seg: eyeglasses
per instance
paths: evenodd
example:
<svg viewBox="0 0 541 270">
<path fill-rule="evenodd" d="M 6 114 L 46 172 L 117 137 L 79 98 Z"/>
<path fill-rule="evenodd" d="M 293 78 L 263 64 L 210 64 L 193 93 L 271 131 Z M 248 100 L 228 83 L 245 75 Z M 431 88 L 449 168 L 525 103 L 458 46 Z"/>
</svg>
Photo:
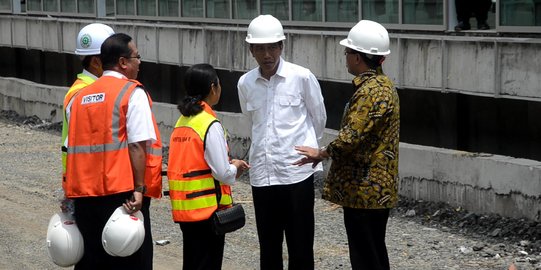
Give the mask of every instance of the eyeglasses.
<svg viewBox="0 0 541 270">
<path fill-rule="evenodd" d="M 125 58 L 131 58 L 129 59 L 133 58 L 137 58 L 139 61 L 141 59 L 141 55 L 137 54 L 136 56 L 122 56 Z"/>
<path fill-rule="evenodd" d="M 344 54 L 345 55 L 347 56 L 349 54 L 358 54 L 358 52 L 354 51 L 346 51 L 345 49 Z"/>
</svg>

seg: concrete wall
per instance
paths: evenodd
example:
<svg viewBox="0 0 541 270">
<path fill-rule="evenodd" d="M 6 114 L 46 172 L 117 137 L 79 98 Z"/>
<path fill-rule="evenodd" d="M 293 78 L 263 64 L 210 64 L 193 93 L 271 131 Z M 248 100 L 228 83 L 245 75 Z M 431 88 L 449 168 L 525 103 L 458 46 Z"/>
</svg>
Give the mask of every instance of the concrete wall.
<svg viewBox="0 0 541 270">
<path fill-rule="evenodd" d="M 411 198 L 429 201 L 442 201 L 478 213 L 495 213 L 511 217 L 541 220 L 541 162 L 502 156 L 457 151 L 453 150 L 400 143 L 400 194 Z M 18 79 L 0 77 L 0 110 L 13 110 L 22 115 L 34 115 L 53 122 L 61 121 L 61 106 L 63 97 L 67 91 L 67 87 L 52 87 Z M 218 112 L 219 117 L 231 136 L 231 145 L 232 155 L 246 159 L 249 143 L 250 128 L 239 114 Z M 174 124 L 180 115 L 175 105 L 155 102 L 153 108 L 162 137 L 167 145 Z M 328 144 L 336 135 L 336 130 L 327 130 L 322 144 Z"/>
<path fill-rule="evenodd" d="M 541 101 L 541 92 L 538 87 L 541 83 L 541 65 L 537 65 L 541 60 L 541 40 L 535 38 L 501 37 L 493 34 L 456 36 L 437 33 L 418 34 L 398 33 L 391 33 L 391 52 L 384 64 L 385 71 L 400 88 L 419 89 L 446 92 L 466 93 L 476 95 L 514 98 Z M 175 23 L 113 20 L 103 22 L 112 26 L 116 32 L 128 33 L 134 38 L 144 61 L 184 66 L 188 66 L 196 63 L 207 62 L 222 70 L 247 71 L 256 65 L 244 40 L 247 26 L 235 24 L 185 23 Z M 300 26 L 294 27 L 289 26 L 285 28 L 286 40 L 283 55 L 285 59 L 309 68 L 321 80 L 349 82 L 351 78 L 345 68 L 344 47 L 337 43 L 346 36 L 349 29 L 332 28 L 315 30 Z M 89 20 L 6 15 L 0 17 L 0 46 L 27 48 L 64 53 L 73 53 L 78 30 L 94 20 Z"/>
</svg>

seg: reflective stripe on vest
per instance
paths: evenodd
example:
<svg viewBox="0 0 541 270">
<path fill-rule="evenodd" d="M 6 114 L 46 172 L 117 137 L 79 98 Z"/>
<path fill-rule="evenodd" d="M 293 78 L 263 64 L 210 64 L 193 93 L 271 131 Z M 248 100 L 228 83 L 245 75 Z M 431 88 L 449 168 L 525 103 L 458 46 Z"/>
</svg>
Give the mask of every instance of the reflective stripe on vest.
<svg viewBox="0 0 541 270">
<path fill-rule="evenodd" d="M 72 98 L 68 136 L 68 156 L 65 193 L 68 198 L 78 197 L 99 196 L 109 195 L 133 190 L 133 175 L 129 155 L 127 139 L 127 132 L 125 127 L 129 98 L 138 84 L 109 76 L 104 76 L 89 86 L 81 90 Z M 95 95 L 104 97 L 95 102 L 84 103 L 83 98 Z"/>
<path fill-rule="evenodd" d="M 84 74 L 85 73 L 81 73 L 77 75 L 77 79 L 72 85 L 66 94 L 64 98 L 63 105 L 63 117 L 61 141 L 62 143 L 61 147 L 62 151 L 62 185 L 65 190 L 66 166 L 67 158 L 67 154 L 66 139 L 68 135 L 68 126 L 66 116 L 66 108 L 68 104 L 71 100 L 74 95 L 81 89 L 93 83 L 95 80 L 94 78 Z"/>
<path fill-rule="evenodd" d="M 204 145 L 206 135 L 211 124 L 217 121 L 216 117 L 205 110 L 195 116 L 187 117 L 181 116 L 178 120 L 171 136 L 169 153 L 168 176 L 169 188 L 173 217 L 174 222 L 182 222 L 199 221 L 208 219 L 214 211 L 218 208 L 215 181 L 211 174 L 210 168 L 204 159 Z M 220 183 L 219 188 L 221 192 L 220 207 L 229 205 L 232 203 L 230 186 Z"/>
</svg>

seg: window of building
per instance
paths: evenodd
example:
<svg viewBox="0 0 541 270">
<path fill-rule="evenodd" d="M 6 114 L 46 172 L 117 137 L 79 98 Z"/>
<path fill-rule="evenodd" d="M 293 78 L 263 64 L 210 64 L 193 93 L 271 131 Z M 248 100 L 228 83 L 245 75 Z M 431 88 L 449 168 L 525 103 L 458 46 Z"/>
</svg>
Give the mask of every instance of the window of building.
<svg viewBox="0 0 541 270">
<path fill-rule="evenodd" d="M 500 24 L 503 26 L 541 26 L 541 0 L 499 0 L 500 10 Z"/>
<path fill-rule="evenodd" d="M 322 4 L 321 0 L 292 0 L 293 10 L 293 20 L 300 21 L 322 21 Z"/>
<path fill-rule="evenodd" d="M 270 14 L 277 18 L 279 20 L 289 20 L 289 1 L 287 0 L 261 0 L 261 14 Z"/>
<path fill-rule="evenodd" d="M 182 0 L 182 17 L 203 17 L 203 1 L 201 0 Z"/>
<path fill-rule="evenodd" d="M 403 23 L 408 24 L 415 24 L 438 25 L 443 25 L 443 0 L 402 0 L 403 4 Z"/>
<path fill-rule="evenodd" d="M 106 16 L 114 16 L 115 14 L 115 9 L 114 11 L 115 4 L 115 0 L 106 0 Z"/>
<path fill-rule="evenodd" d="M 229 9 L 229 0 L 207 0 L 206 3 L 207 4 L 206 9 L 206 17 L 211 18 L 230 18 Z"/>
<path fill-rule="evenodd" d="M 44 0 L 43 5 L 43 11 L 58 12 L 58 4 L 57 0 Z"/>
<path fill-rule="evenodd" d="M 74 0 L 60 0 L 60 4 L 61 12 L 71 13 L 75 13 L 76 11 L 76 1 Z"/>
<path fill-rule="evenodd" d="M 81 13 L 87 13 L 91 14 L 95 13 L 94 9 L 95 3 L 94 5 L 94 0 L 77 0 L 78 2 L 78 12 Z"/>
<path fill-rule="evenodd" d="M 9 10 L 7 11 L 11 10 L 11 1 L 9 0 L 0 0 L 0 10 Z"/>
<path fill-rule="evenodd" d="M 258 13 L 257 4 L 257 0 L 232 0 L 233 8 L 232 12 L 233 14 L 233 18 L 236 19 L 252 19 L 256 17 L 257 17 Z"/>
<path fill-rule="evenodd" d="M 399 0 L 362 0 L 362 18 L 365 19 L 376 21 L 380 23 L 391 23 L 396 24 L 399 22 L 398 17 L 399 4 Z"/>
<path fill-rule="evenodd" d="M 135 6 L 134 5 L 134 1 L 132 0 L 116 0 L 116 4 L 117 12 L 118 15 L 134 15 Z"/>
<path fill-rule="evenodd" d="M 159 0 L 159 16 L 176 17 L 180 16 L 179 15 L 179 1 L 177 0 Z"/>
<path fill-rule="evenodd" d="M 41 11 L 41 1 L 39 0 L 27 0 L 27 10 L 30 11 Z"/>
<path fill-rule="evenodd" d="M 144 16 L 156 16 L 156 1 L 154 0 L 137 0 L 137 15 Z"/>
<path fill-rule="evenodd" d="M 325 8 L 326 14 L 326 21 L 333 22 L 358 22 L 359 20 L 358 12 L 359 8 L 357 0 L 327 0 Z"/>
</svg>

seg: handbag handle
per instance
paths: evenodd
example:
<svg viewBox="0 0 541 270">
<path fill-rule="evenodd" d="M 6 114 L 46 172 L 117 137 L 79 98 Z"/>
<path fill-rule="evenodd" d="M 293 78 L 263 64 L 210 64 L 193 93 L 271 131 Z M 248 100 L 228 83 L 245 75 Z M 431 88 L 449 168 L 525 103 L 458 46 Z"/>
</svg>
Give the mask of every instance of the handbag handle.
<svg viewBox="0 0 541 270">
<path fill-rule="evenodd" d="M 218 180 L 214 179 L 213 178 L 214 182 L 216 195 L 217 203 L 218 207 L 219 206 L 222 194 L 221 192 L 221 188 Z"/>
<path fill-rule="evenodd" d="M 221 196 L 222 198 L 221 188 L 218 180 L 214 179 L 215 189 L 217 202 L 217 206 L 221 205 L 220 204 Z M 231 193 L 231 198 L 233 204 L 233 198 Z"/>
</svg>

